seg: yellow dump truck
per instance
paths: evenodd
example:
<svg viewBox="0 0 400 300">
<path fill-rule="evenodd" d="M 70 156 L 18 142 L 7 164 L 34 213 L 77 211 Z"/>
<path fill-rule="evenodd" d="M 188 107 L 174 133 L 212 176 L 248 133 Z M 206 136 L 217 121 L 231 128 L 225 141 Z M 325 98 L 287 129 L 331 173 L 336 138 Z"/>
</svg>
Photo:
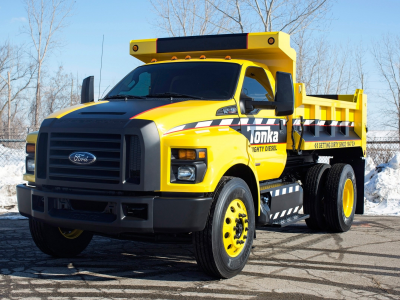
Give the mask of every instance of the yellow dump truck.
<svg viewBox="0 0 400 300">
<path fill-rule="evenodd" d="M 42 123 L 39 131 L 27 137 L 26 184 L 17 185 L 18 205 L 21 214 L 28 217 L 33 240 L 44 253 L 57 257 L 69 257 L 77 255 L 85 249 L 95 233 L 116 238 L 171 243 L 193 243 L 197 264 L 208 274 L 221 278 L 229 278 L 239 273 L 248 260 L 257 226 L 285 226 L 304 219 L 308 227 L 314 230 L 344 232 L 350 229 L 355 213 L 363 214 L 364 157 L 366 148 L 366 95 L 359 89 L 352 95 L 307 95 L 305 85 L 295 81 L 296 53 L 290 46 L 290 36 L 281 32 L 238 34 L 135 40 L 130 42 L 130 54 L 145 63 L 125 76 L 102 100 L 94 101 L 93 77 L 85 78 L 82 88 L 82 104 L 64 109 L 49 116 Z M 318 163 L 320 155 L 330 157 L 330 164 Z"/>
</svg>

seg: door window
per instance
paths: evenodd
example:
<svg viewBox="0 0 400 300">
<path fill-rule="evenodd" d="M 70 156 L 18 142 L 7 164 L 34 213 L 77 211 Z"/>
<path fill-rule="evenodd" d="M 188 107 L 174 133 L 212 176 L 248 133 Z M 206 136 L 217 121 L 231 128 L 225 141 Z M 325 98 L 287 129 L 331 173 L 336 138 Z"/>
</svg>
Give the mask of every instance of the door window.
<svg viewBox="0 0 400 300">
<path fill-rule="evenodd" d="M 244 82 L 243 81 L 242 93 L 249 97 L 253 98 L 255 102 L 256 101 L 274 101 L 274 97 L 270 83 L 266 73 L 263 68 L 255 67 L 249 67 L 246 71 Z"/>
</svg>

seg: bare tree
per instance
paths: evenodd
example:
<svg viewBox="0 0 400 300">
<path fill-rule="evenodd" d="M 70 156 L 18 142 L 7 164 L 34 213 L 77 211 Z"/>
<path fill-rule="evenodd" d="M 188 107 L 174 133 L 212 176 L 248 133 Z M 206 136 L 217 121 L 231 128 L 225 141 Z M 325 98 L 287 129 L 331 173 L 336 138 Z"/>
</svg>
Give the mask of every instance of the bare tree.
<svg viewBox="0 0 400 300">
<path fill-rule="evenodd" d="M 375 43 L 372 49 L 372 53 L 382 79 L 385 83 L 389 93 L 381 93 L 380 97 L 383 101 L 384 106 L 380 107 L 384 122 L 382 125 L 395 129 L 400 139 L 400 37 L 387 36 L 382 38 L 380 43 Z"/>
<path fill-rule="evenodd" d="M 15 100 L 20 99 L 22 94 L 29 86 L 33 79 L 35 73 L 35 69 L 34 65 L 26 61 L 22 51 L 23 47 L 12 46 L 8 41 L 2 46 L 0 48 L 0 95 L 5 94 L 5 90 L 7 90 L 6 101 L 0 102 L 0 116 L 1 126 L 3 125 L 2 118 L 4 110 L 7 108 L 8 112 L 7 123 L 7 127 L 8 137 L 11 133 L 12 113 L 11 105 Z"/>
<path fill-rule="evenodd" d="M 312 25 L 324 20 L 332 5 L 333 0 L 219 0 L 150 0 L 158 16 L 154 24 L 164 32 L 171 36 L 181 36 L 211 34 L 260 31 L 283 31 L 291 34 L 295 34 L 304 30 Z"/>
<path fill-rule="evenodd" d="M 37 65 L 36 78 L 36 99 L 34 109 L 34 126 L 37 127 L 39 123 L 39 118 L 41 102 L 41 94 L 42 70 L 45 59 L 51 51 L 60 46 L 59 40 L 56 39 L 56 34 L 62 30 L 67 24 L 67 18 L 71 15 L 73 3 L 72 0 L 25 0 L 25 6 L 28 18 L 28 23 L 29 25 L 26 31 L 30 36 L 34 45 L 35 53 L 34 57 L 36 60 Z"/>
<path fill-rule="evenodd" d="M 366 86 L 368 74 L 366 70 L 366 55 L 368 52 L 364 45 L 364 44 L 361 40 L 360 42 L 357 51 L 355 51 L 354 60 L 356 67 L 356 74 L 359 87 L 360 88 L 364 90 L 366 89 Z"/>
<path fill-rule="evenodd" d="M 224 18 L 220 19 L 218 12 L 214 3 L 207 0 L 150 0 L 151 3 L 157 16 L 153 23 L 153 25 L 169 36 L 189 36 L 194 35 L 217 34 L 227 31 L 230 31 L 223 26 L 227 23 Z"/>
<path fill-rule="evenodd" d="M 74 89 L 74 81 L 77 79 L 74 79 L 72 74 L 68 74 L 64 72 L 63 66 L 59 66 L 58 70 L 54 74 L 43 88 L 42 109 L 42 118 L 60 109 L 80 103 L 80 96 Z M 77 89 L 81 90 L 80 89 L 79 84 Z"/>
</svg>

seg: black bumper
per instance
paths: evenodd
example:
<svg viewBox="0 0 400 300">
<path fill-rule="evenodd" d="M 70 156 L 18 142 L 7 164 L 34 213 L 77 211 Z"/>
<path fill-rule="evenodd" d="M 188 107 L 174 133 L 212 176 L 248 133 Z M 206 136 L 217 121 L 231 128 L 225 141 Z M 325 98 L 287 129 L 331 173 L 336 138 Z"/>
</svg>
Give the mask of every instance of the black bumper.
<svg viewBox="0 0 400 300">
<path fill-rule="evenodd" d="M 22 215 L 34 218 L 55 226 L 74 229 L 78 229 L 113 235 L 124 233 L 184 233 L 204 230 L 211 204 L 213 198 L 200 198 L 176 197 L 170 198 L 154 196 L 140 196 L 136 197 L 124 196 L 111 196 L 83 194 L 74 194 L 44 191 L 21 183 L 17 188 L 18 209 Z M 79 210 L 71 207 L 71 203 L 79 204 L 84 203 L 86 208 Z M 91 211 L 91 207 L 100 207 L 99 211 Z M 137 208 L 142 209 L 138 214 L 134 215 Z M 103 205 L 107 207 L 104 211 L 100 211 Z"/>
</svg>

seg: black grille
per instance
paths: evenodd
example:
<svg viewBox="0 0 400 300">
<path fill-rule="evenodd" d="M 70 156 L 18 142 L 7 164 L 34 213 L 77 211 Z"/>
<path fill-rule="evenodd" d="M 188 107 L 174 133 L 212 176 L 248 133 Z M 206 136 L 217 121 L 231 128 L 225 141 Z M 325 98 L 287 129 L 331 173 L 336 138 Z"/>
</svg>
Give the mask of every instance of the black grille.
<svg viewBox="0 0 400 300">
<path fill-rule="evenodd" d="M 45 179 L 46 177 L 47 163 L 47 151 L 48 137 L 48 133 L 41 133 L 38 140 L 38 146 L 36 151 L 37 155 L 36 159 L 37 169 L 37 177 L 40 178 Z"/>
<path fill-rule="evenodd" d="M 128 136 L 128 138 L 127 145 L 128 143 L 128 150 L 129 155 L 128 164 L 129 172 L 128 175 L 128 181 L 132 183 L 139 184 L 140 182 L 141 159 L 141 147 L 139 138 L 137 135 Z"/>
<path fill-rule="evenodd" d="M 74 133 L 51 133 L 49 155 L 49 178 L 53 180 L 83 182 L 114 184 L 118 184 L 120 180 L 121 146 L 121 135 L 117 134 Z M 96 160 L 93 164 L 87 165 L 76 165 L 69 160 L 69 155 L 74 152 L 89 152 L 96 156 Z"/>
</svg>

